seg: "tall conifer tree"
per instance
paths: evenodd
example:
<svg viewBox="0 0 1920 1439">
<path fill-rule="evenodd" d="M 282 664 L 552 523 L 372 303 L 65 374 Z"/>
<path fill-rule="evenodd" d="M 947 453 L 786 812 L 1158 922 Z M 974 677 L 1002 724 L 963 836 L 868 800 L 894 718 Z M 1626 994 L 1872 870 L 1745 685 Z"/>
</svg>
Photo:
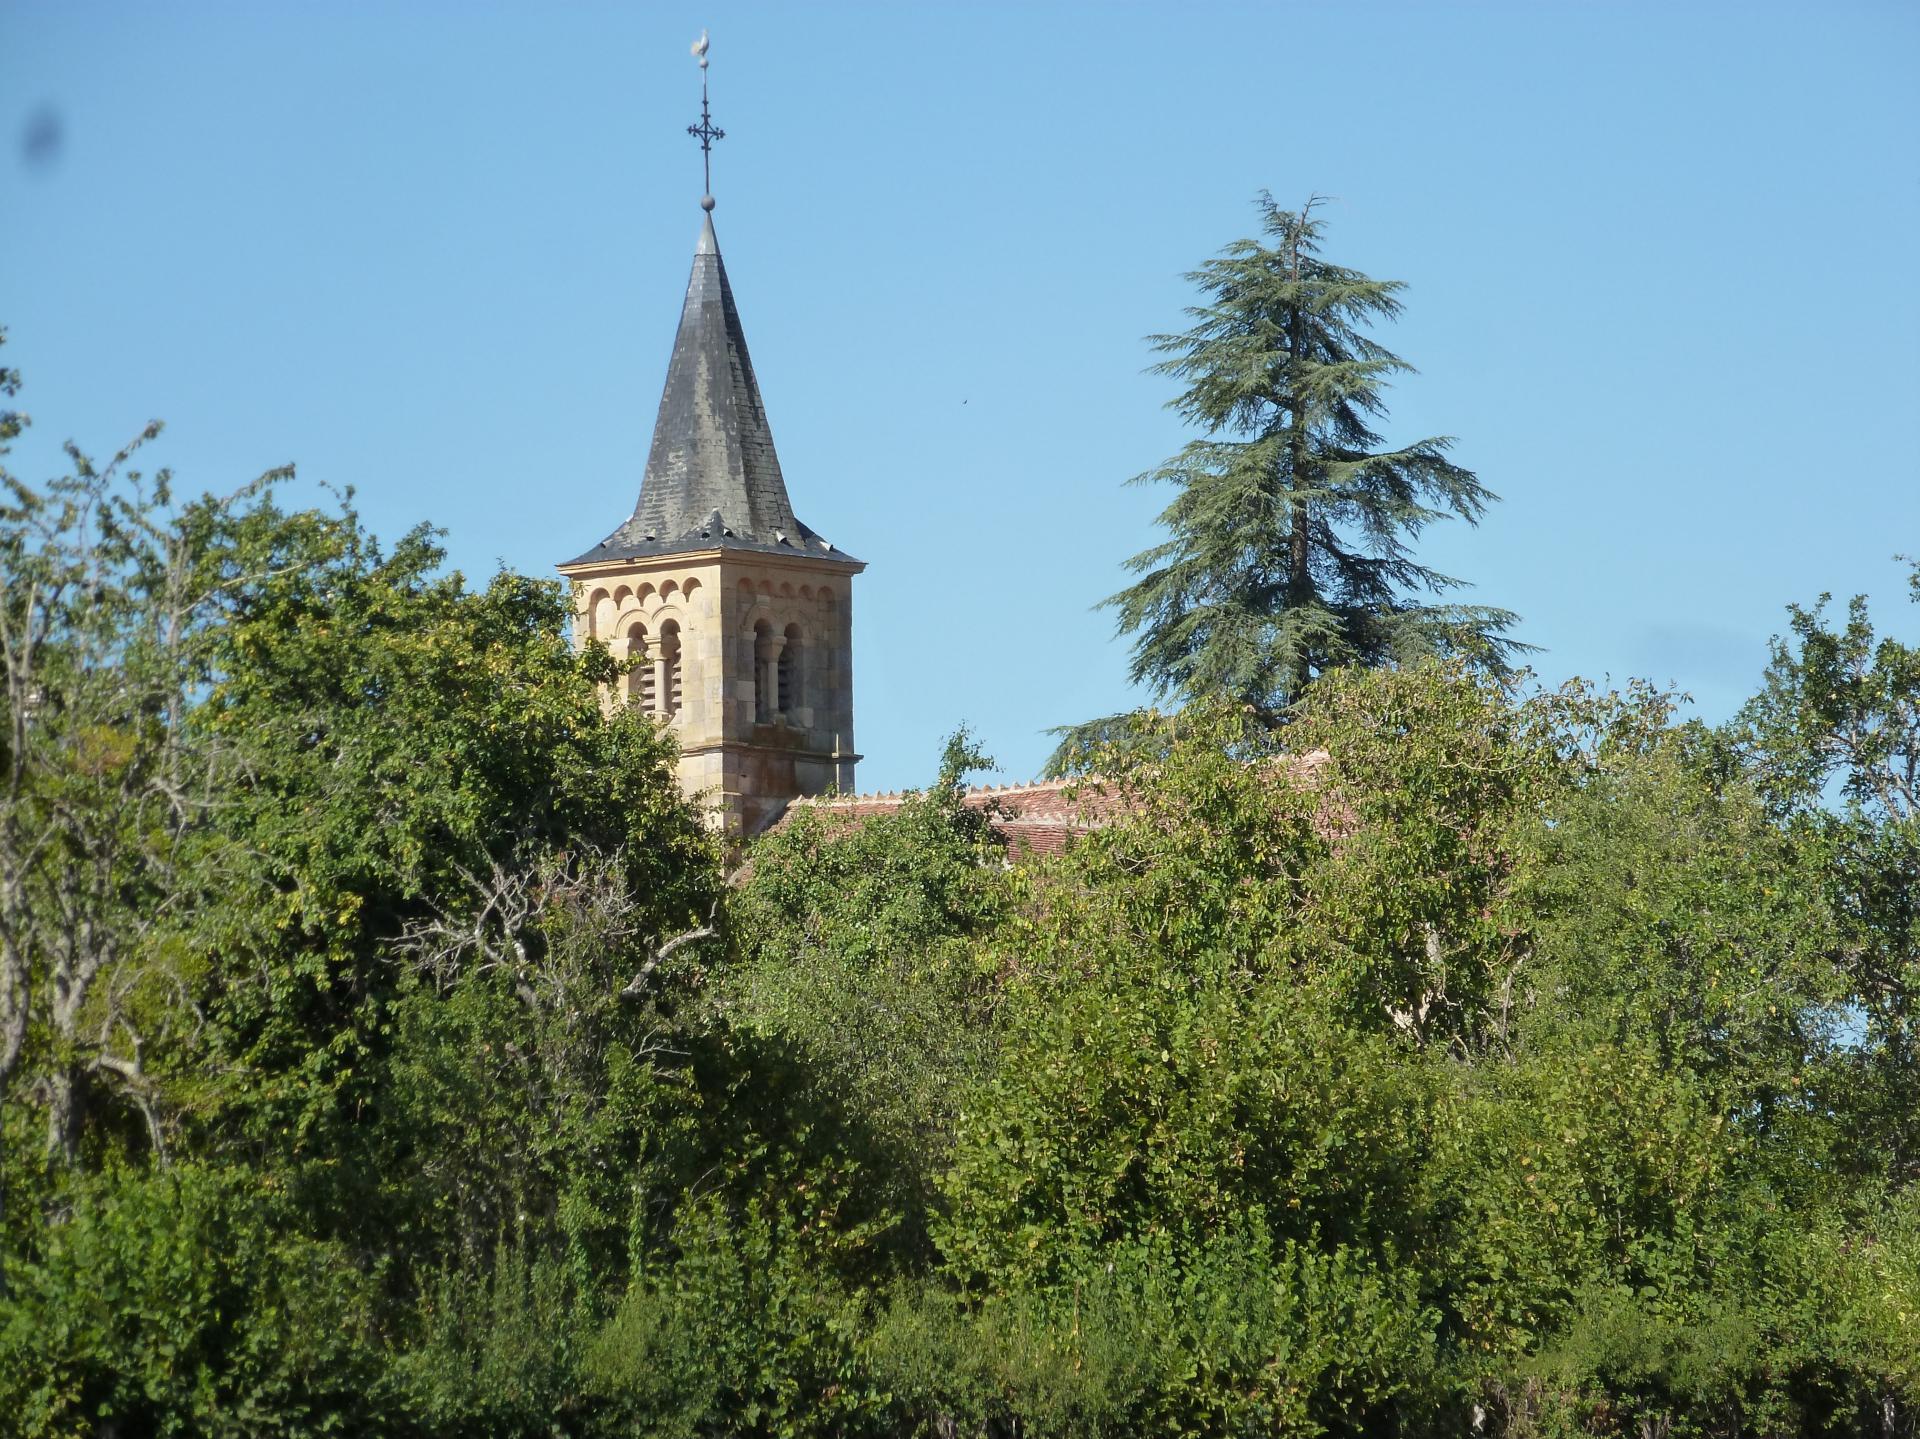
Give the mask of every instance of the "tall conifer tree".
<svg viewBox="0 0 1920 1439">
<path fill-rule="evenodd" d="M 1136 634 L 1130 676 L 1166 696 L 1227 698 L 1274 718 L 1322 671 L 1345 664 L 1375 665 L 1437 653 L 1466 653 L 1498 667 L 1521 645 L 1504 636 L 1517 617 L 1501 609 L 1427 602 L 1462 583 L 1415 561 L 1409 544 L 1430 521 L 1452 515 L 1474 523 L 1493 496 L 1472 473 L 1445 458 L 1451 440 L 1438 436 L 1388 450 L 1373 425 L 1386 414 L 1382 393 L 1391 377 L 1412 368 L 1363 332 L 1369 322 L 1398 316 L 1402 282 L 1377 280 L 1318 258 L 1322 227 L 1312 199 L 1298 212 L 1280 209 L 1264 191 L 1259 200 L 1264 240 L 1240 239 L 1189 276 L 1207 296 L 1187 332 L 1151 338 L 1167 359 L 1153 368 L 1188 384 L 1172 406 L 1207 432 L 1133 483 L 1173 483 L 1179 492 L 1160 517 L 1170 537 L 1127 562 L 1137 581 L 1102 603 L 1118 611 L 1120 632 Z"/>
</svg>

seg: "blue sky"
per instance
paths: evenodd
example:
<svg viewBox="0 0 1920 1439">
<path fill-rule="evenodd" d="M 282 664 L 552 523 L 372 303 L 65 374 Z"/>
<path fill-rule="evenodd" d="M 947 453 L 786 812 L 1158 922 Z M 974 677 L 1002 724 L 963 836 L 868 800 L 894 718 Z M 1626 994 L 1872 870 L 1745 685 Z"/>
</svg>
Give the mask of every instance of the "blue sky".
<svg viewBox="0 0 1920 1439">
<path fill-rule="evenodd" d="M 1187 439 L 1141 336 L 1181 325 L 1189 269 L 1253 226 L 1252 196 L 1330 195 L 1328 258 L 1408 283 L 1406 317 L 1380 337 L 1420 369 L 1394 389 L 1389 438 L 1456 435 L 1456 456 L 1503 498 L 1482 524 L 1430 530 L 1420 557 L 1476 584 L 1464 597 L 1517 610 L 1543 679 L 1639 675 L 1682 686 L 1717 720 L 1752 690 L 1787 602 L 1865 590 L 1883 622 L 1913 630 L 1895 552 L 1920 552 L 1920 7 L 1909 3 L 912 5 L 105 4 L 3 0 L 0 17 L 0 308 L 36 427 L 15 468 L 50 473 L 61 438 L 104 452 L 156 415 L 169 423 L 158 453 L 186 486 L 222 490 L 291 459 L 303 498 L 348 483 L 377 531 L 438 523 L 458 566 L 542 573 L 605 535 L 632 508 L 700 218 L 694 35 L 712 30 L 716 221 L 797 510 L 870 568 L 855 590 L 857 716 L 864 788 L 924 782 L 947 731 L 966 721 L 1014 779 L 1038 770 L 1051 726 L 1126 706 L 1126 647 L 1094 602 L 1119 587 L 1167 495 L 1121 486 Z"/>
</svg>

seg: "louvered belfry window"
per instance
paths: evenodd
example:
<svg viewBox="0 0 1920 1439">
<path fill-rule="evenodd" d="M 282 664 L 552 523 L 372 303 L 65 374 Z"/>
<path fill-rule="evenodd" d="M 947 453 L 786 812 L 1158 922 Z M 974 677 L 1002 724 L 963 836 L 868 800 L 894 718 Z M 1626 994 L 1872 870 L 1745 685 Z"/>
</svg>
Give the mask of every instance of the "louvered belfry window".
<svg viewBox="0 0 1920 1439">
<path fill-rule="evenodd" d="M 629 660 L 637 661 L 628 674 L 627 681 L 629 702 L 638 704 L 645 713 L 654 713 L 656 709 L 655 680 L 655 666 L 648 649 L 647 632 L 644 625 L 634 623 L 627 632 Z"/>
<path fill-rule="evenodd" d="M 784 717 L 790 716 L 800 707 L 801 683 L 802 643 L 798 625 L 789 625 L 786 630 L 778 661 L 778 711 Z"/>
<path fill-rule="evenodd" d="M 668 620 L 661 625 L 659 677 L 656 682 L 662 690 L 662 707 L 656 712 L 669 716 L 678 714 L 682 703 L 682 675 L 680 631 L 676 621 Z"/>
<path fill-rule="evenodd" d="M 755 624 L 754 639 L 755 723 L 770 723 L 774 717 L 776 701 L 774 676 L 770 674 L 774 662 L 771 628 L 763 619 Z"/>
</svg>

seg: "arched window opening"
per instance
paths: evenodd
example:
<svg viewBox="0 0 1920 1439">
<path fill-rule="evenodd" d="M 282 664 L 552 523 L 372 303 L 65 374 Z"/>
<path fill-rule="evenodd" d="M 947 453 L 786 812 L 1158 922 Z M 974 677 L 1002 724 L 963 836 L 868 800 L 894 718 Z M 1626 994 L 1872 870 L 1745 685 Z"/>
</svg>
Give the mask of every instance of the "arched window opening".
<svg viewBox="0 0 1920 1439">
<path fill-rule="evenodd" d="M 654 665 L 648 653 L 647 632 L 644 625 L 635 623 L 627 631 L 627 658 L 635 664 L 627 676 L 627 690 L 629 702 L 639 705 L 644 712 L 653 713 L 656 705 Z"/>
<path fill-rule="evenodd" d="M 658 712 L 670 717 L 678 713 L 682 704 L 682 677 L 680 632 L 676 621 L 668 620 L 661 625 L 660 653 L 656 683 L 662 703 Z"/>
<path fill-rule="evenodd" d="M 788 625 L 778 661 L 778 708 L 783 717 L 791 717 L 801 706 L 802 682 L 802 643 L 799 625 Z"/>
<path fill-rule="evenodd" d="M 774 710 L 773 678 L 770 672 L 773 663 L 774 651 L 771 628 L 767 621 L 761 620 L 755 624 L 753 667 L 756 723 L 770 723 Z"/>
</svg>

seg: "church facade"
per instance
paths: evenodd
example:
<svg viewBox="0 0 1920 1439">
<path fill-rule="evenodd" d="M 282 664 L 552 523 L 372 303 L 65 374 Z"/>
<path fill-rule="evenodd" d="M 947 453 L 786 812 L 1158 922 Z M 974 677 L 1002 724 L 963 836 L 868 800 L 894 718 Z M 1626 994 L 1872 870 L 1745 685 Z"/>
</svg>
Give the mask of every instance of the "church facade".
<svg viewBox="0 0 1920 1439">
<path fill-rule="evenodd" d="M 707 203 L 639 496 L 631 516 L 595 547 L 558 567 L 572 584 L 577 642 L 598 641 L 631 666 L 613 702 L 635 704 L 671 728 L 680 745 L 680 785 L 735 833 L 749 837 L 773 822 L 794 799 L 854 786 L 851 581 L 865 566 L 803 524 L 793 512 Z"/>
</svg>

